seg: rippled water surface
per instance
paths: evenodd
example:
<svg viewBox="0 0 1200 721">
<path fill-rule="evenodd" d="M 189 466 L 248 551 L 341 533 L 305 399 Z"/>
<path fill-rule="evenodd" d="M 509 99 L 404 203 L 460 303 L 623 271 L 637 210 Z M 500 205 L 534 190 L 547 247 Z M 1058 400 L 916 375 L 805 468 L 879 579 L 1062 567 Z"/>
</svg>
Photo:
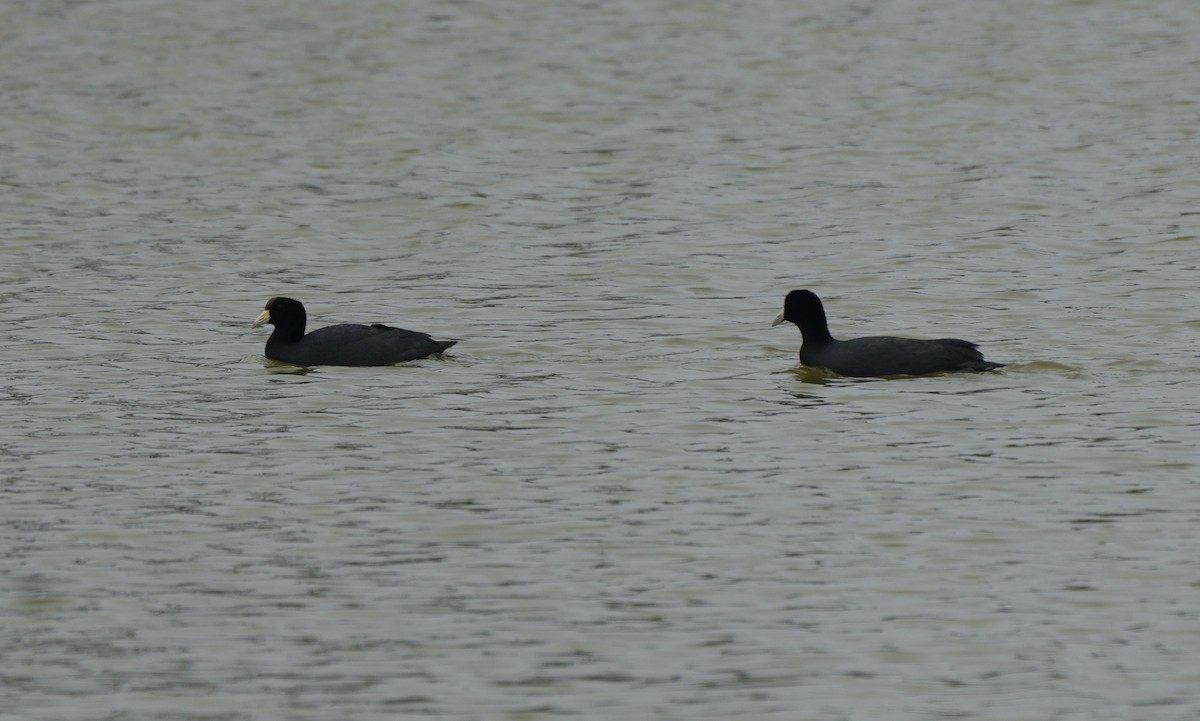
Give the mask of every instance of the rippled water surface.
<svg viewBox="0 0 1200 721">
<path fill-rule="evenodd" d="M 1188 2 L 800 2 L 268 1 L 23 1 L 0 6 L 0 501 L 0 717 L 18 719 L 802 719 L 1191 720 L 1200 716 L 1200 562 L 1198 260 L 1200 7 Z M 797 366 L 798 332 L 769 326 L 786 291 L 801 286 L 825 297 L 834 333 L 969 337 L 1006 368 L 999 373 L 882 380 L 835 379 Z M 247 326 L 273 294 L 303 299 L 312 324 L 381 321 L 461 340 L 450 356 L 383 368 L 280 369 L 261 358 L 266 333 Z"/>
</svg>

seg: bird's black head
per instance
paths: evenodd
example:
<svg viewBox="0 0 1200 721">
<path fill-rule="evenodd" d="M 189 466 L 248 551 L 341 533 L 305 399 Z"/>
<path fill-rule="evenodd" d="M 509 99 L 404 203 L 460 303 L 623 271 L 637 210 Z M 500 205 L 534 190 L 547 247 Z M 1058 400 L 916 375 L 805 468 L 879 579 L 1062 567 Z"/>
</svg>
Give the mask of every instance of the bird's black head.
<svg viewBox="0 0 1200 721">
<path fill-rule="evenodd" d="M 276 332 L 282 331 L 289 335 L 303 335 L 306 322 L 306 313 L 303 305 L 299 301 L 285 297 L 274 297 L 267 301 L 264 310 L 252 324 L 252 328 L 269 322 L 276 327 Z"/>
<path fill-rule="evenodd" d="M 777 325 L 785 321 L 793 323 L 797 325 L 806 338 L 812 337 L 817 339 L 829 336 L 827 321 L 823 305 L 819 297 L 811 291 L 804 289 L 790 291 L 785 298 L 783 310 L 776 318 L 772 325 Z"/>
</svg>

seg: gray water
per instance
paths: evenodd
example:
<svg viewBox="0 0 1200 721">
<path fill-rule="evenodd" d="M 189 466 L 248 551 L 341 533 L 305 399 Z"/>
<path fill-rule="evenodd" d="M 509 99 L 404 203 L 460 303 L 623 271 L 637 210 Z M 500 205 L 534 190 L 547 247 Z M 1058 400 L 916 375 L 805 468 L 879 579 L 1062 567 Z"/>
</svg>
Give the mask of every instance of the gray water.
<svg viewBox="0 0 1200 721">
<path fill-rule="evenodd" d="M 22 1 L 0 4 L 0 529 L 0 716 L 4 719 L 799 719 L 1192 720 L 1200 716 L 1200 488 L 1195 481 L 1200 392 L 1197 216 L 1200 212 L 1200 7 L 1187 0 L 969 3 L 948 0 L 544 3 L 531 0 Z M 799 368 L 794 327 L 769 328 L 786 291 L 806 286 L 825 297 L 834 334 L 971 338 L 1006 369 L 998 373 L 852 382 Z M 264 330 L 247 327 L 272 295 L 303 299 L 312 324 L 379 321 L 461 340 L 450 356 L 383 368 L 319 368 L 299 374 L 263 361 Z"/>
</svg>

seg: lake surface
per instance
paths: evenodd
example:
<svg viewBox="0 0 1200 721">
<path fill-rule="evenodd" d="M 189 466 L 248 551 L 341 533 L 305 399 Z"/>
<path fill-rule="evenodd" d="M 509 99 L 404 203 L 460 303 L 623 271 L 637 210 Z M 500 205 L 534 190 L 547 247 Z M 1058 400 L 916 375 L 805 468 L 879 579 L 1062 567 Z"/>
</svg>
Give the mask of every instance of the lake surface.
<svg viewBox="0 0 1200 721">
<path fill-rule="evenodd" d="M 1190 2 L 795 2 L 275 1 L 23 1 L 0 7 L 0 530 L 0 718 L 30 720 L 687 719 L 1189 721 L 1200 716 L 1199 297 L 1200 7 Z M 831 378 L 798 366 L 799 333 L 769 324 L 790 289 L 808 287 L 824 297 L 835 336 L 967 337 L 1007 368 L 997 373 L 880 380 Z M 379 321 L 461 340 L 450 356 L 386 368 L 286 369 L 262 359 L 267 332 L 248 325 L 275 294 L 302 299 L 312 325 Z"/>
</svg>

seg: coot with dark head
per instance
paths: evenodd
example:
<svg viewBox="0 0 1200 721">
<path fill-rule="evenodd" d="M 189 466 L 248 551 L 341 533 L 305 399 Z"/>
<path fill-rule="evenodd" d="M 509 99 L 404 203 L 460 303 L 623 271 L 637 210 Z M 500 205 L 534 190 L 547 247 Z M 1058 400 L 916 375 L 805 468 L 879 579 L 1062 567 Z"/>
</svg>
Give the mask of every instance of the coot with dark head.
<svg viewBox="0 0 1200 721">
<path fill-rule="evenodd" d="M 843 340 L 834 339 L 829 330 L 823 304 L 816 294 L 808 290 L 793 290 L 786 296 L 783 310 L 772 325 L 777 325 L 785 321 L 794 323 L 802 333 L 800 361 L 805 365 L 825 368 L 841 375 L 859 377 L 899 375 L 915 375 L 951 371 L 985 371 L 1001 368 L 1003 364 L 986 361 L 974 343 L 959 339 L 924 340 L 889 336 L 874 336 Z"/>
<path fill-rule="evenodd" d="M 264 310 L 252 324 L 253 328 L 268 322 L 275 327 L 266 344 L 265 355 L 271 359 L 301 366 L 333 365 L 348 366 L 380 366 L 418 359 L 441 353 L 457 343 L 457 341 L 438 341 L 427 334 L 383 325 L 342 324 L 324 327 L 305 335 L 306 311 L 299 301 L 284 297 L 275 297 L 268 301 Z"/>
</svg>

